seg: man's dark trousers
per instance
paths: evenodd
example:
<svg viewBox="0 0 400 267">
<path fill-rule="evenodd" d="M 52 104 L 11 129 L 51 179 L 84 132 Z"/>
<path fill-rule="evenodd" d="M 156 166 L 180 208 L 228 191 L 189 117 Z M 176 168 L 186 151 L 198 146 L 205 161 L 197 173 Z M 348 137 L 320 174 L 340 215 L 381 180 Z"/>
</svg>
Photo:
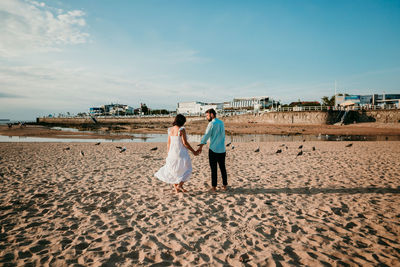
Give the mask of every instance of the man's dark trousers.
<svg viewBox="0 0 400 267">
<path fill-rule="evenodd" d="M 227 184 L 227 174 L 226 170 L 225 163 L 226 152 L 222 153 L 216 153 L 209 149 L 209 163 L 211 168 L 212 180 L 212 186 L 215 187 L 217 186 L 217 164 L 218 164 L 221 171 L 222 178 L 223 182 L 223 185 L 226 186 Z"/>
</svg>

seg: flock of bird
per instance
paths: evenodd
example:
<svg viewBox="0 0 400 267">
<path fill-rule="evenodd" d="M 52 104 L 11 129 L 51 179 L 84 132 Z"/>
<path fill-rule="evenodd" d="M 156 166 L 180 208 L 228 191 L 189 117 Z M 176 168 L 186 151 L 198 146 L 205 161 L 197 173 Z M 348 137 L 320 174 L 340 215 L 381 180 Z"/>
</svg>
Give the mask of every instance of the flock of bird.
<svg viewBox="0 0 400 267">
<path fill-rule="evenodd" d="M 127 151 L 127 148 L 126 147 L 116 146 L 117 149 L 119 149 L 119 152 L 122 153 Z M 158 147 L 154 147 L 149 150 L 151 151 L 155 151 L 159 148 Z M 83 158 L 85 155 L 84 151 L 80 151 L 80 154 Z M 62 150 L 67 151 L 68 151 L 72 149 L 69 147 L 67 147 Z M 100 142 L 99 142 L 94 144 L 97 146 L 101 144 Z"/>
<path fill-rule="evenodd" d="M 301 145 L 297 148 L 301 150 L 297 153 L 296 157 L 304 155 L 303 154 L 303 145 Z M 279 148 L 275 153 L 275 154 L 279 154 L 283 152 L 283 148 Z M 260 152 L 260 147 L 258 147 L 253 151 L 256 153 Z M 284 144 L 283 144 L 279 147 L 285 147 L 286 150 L 288 150 L 288 146 L 287 146 Z M 344 147 L 352 147 L 353 144 L 351 142 L 350 144 L 348 144 Z M 316 151 L 316 149 L 314 145 L 312 148 L 312 151 Z M 231 145 L 231 142 L 230 142 L 226 145 L 227 147 Z M 232 144 L 232 148 L 233 150 L 233 146 Z M 305 140 L 302 141 L 305 142 Z"/>
<path fill-rule="evenodd" d="M 283 146 L 287 151 L 289 147 L 284 144 L 282 144 L 279 149 L 275 152 L 275 154 L 279 154 L 283 152 Z M 303 154 L 303 145 L 301 145 L 297 148 L 301 150 L 298 152 L 296 157 L 304 155 Z M 122 153 L 127 151 L 127 149 L 126 147 L 116 146 L 117 149 L 119 149 L 119 152 Z M 232 143 L 233 142 L 230 142 L 226 144 L 226 147 L 231 147 L 232 150 L 236 148 L 235 147 Z M 256 153 L 260 152 L 260 147 L 258 147 L 253 151 Z M 159 148 L 158 147 L 154 147 L 149 150 L 151 151 L 155 151 Z M 351 142 L 344 147 L 352 147 L 353 144 Z M 80 154 L 82 157 L 86 155 L 85 154 L 84 151 L 80 151 Z M 63 149 L 65 151 L 69 151 L 71 147 L 67 147 Z M 313 145 L 312 150 L 312 151 L 316 151 L 316 149 Z M 100 142 L 99 142 L 94 144 L 97 146 L 101 144 Z M 305 142 L 305 140 L 302 141 Z"/>
</svg>

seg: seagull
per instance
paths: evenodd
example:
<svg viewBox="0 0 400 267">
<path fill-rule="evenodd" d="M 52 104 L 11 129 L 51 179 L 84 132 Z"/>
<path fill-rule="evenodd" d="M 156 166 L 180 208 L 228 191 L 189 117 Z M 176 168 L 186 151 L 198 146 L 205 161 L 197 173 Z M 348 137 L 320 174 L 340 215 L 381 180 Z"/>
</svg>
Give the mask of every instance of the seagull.
<svg viewBox="0 0 400 267">
<path fill-rule="evenodd" d="M 259 152 L 261 150 L 258 148 L 253 152 Z"/>
<path fill-rule="evenodd" d="M 283 151 L 280 149 L 279 148 L 276 152 L 276 154 L 281 153 Z"/>
<path fill-rule="evenodd" d="M 303 143 L 304 142 L 307 140 L 303 139 Z"/>
<path fill-rule="evenodd" d="M 155 147 L 150 149 L 152 151 L 158 150 L 157 149 L 159 148 Z"/>
<path fill-rule="evenodd" d="M 286 145 L 286 150 L 288 150 L 288 147 Z"/>
<path fill-rule="evenodd" d="M 303 151 L 301 149 L 300 153 L 299 151 L 296 157 L 299 156 L 303 155 Z"/>
<path fill-rule="evenodd" d="M 226 147 L 228 147 L 232 144 L 231 143 L 230 141 L 227 145 L 226 143 Z"/>
<path fill-rule="evenodd" d="M 116 146 L 116 148 L 121 149 L 123 148 L 120 146 Z"/>
<path fill-rule="evenodd" d="M 352 143 L 351 143 L 347 145 L 345 146 L 347 147 L 351 147 L 352 145 Z"/>
<path fill-rule="evenodd" d="M 303 147 L 303 145 L 301 145 L 300 144 L 299 149 L 302 149 Z"/>
<path fill-rule="evenodd" d="M 315 147 L 312 147 L 312 151 L 315 151 L 316 150 Z"/>
<path fill-rule="evenodd" d="M 126 147 L 123 147 L 120 151 L 120 153 L 122 153 L 126 151 Z"/>
<path fill-rule="evenodd" d="M 285 145 L 286 144 L 282 144 L 281 147 L 284 147 Z"/>
<path fill-rule="evenodd" d="M 67 147 L 63 149 L 66 150 L 66 151 L 71 149 L 69 148 L 71 147 Z"/>
<path fill-rule="evenodd" d="M 80 151 L 80 155 L 83 156 L 84 156 L 84 152 L 82 151 Z"/>
<path fill-rule="evenodd" d="M 102 143 L 99 142 L 94 145 L 100 145 Z"/>
<path fill-rule="evenodd" d="M 233 144 L 231 148 L 233 150 L 235 147 Z"/>
</svg>

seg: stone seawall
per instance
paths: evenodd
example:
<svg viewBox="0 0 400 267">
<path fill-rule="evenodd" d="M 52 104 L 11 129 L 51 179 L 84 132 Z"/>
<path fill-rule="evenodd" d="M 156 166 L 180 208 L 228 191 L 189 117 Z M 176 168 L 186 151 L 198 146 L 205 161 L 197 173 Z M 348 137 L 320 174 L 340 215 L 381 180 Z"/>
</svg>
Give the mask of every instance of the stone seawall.
<svg viewBox="0 0 400 267">
<path fill-rule="evenodd" d="M 224 118 L 224 121 L 228 122 L 243 123 L 260 123 L 283 124 L 326 124 L 328 119 L 328 112 L 308 111 L 306 112 L 270 112 L 261 114 L 251 115 L 241 115 L 229 117 Z"/>
<path fill-rule="evenodd" d="M 332 124 L 338 122 L 345 112 L 342 111 L 298 111 L 294 112 L 271 112 L 253 115 L 244 115 L 228 116 L 223 118 L 224 122 L 245 123 L 260 123 L 283 124 Z M 345 123 L 362 122 L 400 123 L 400 109 L 395 110 L 376 110 L 354 111 L 349 111 L 344 120 Z M 175 119 L 172 117 L 147 117 L 125 118 L 95 118 L 99 123 L 106 124 L 131 124 L 147 122 L 171 122 Z M 37 123 L 50 124 L 63 124 L 68 125 L 89 124 L 93 124 L 92 118 L 37 118 Z M 186 118 L 188 122 L 200 120 L 204 120 L 204 117 L 189 117 Z"/>
<path fill-rule="evenodd" d="M 400 123 L 400 109 L 396 109 L 398 110 L 378 110 L 358 111 L 357 114 L 357 122 L 370 122 L 391 123 Z"/>
<path fill-rule="evenodd" d="M 345 112 L 343 111 L 331 110 L 333 111 L 307 111 L 285 112 L 272 112 L 255 115 L 243 115 L 228 117 L 224 118 L 224 121 L 240 123 L 260 123 L 283 124 L 333 124 L 340 121 Z M 349 111 L 344 118 L 344 123 L 363 122 L 397 123 L 400 123 L 400 109 L 395 110 L 377 110 Z"/>
</svg>

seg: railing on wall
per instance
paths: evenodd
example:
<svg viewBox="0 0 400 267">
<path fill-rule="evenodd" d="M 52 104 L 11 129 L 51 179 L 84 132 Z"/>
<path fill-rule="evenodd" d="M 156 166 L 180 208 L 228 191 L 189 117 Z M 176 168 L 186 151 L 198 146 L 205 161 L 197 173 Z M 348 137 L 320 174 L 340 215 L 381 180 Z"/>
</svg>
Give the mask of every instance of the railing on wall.
<svg viewBox="0 0 400 267">
<path fill-rule="evenodd" d="M 378 105 L 372 106 L 349 106 L 345 107 L 323 106 L 313 106 L 291 107 L 280 107 L 262 111 L 263 112 L 279 112 L 298 111 L 318 111 L 339 110 L 343 111 L 354 110 L 391 110 L 398 109 L 400 108 L 395 105 L 377 106 Z"/>
</svg>

